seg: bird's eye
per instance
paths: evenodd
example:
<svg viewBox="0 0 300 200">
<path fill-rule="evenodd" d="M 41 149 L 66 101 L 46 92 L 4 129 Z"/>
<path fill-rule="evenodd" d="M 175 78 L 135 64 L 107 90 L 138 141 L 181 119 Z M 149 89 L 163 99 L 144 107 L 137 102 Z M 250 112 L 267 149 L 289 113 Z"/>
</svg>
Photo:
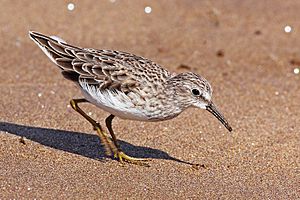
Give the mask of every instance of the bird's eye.
<svg viewBox="0 0 300 200">
<path fill-rule="evenodd" d="M 200 91 L 197 89 L 192 89 L 192 94 L 195 96 L 199 96 L 200 95 Z"/>
</svg>

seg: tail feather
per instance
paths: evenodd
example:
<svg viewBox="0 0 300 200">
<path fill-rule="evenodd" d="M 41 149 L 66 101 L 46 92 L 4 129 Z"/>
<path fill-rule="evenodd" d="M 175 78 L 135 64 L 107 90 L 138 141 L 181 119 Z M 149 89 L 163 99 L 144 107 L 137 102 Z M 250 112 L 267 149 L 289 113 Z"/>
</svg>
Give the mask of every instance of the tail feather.
<svg viewBox="0 0 300 200">
<path fill-rule="evenodd" d="M 30 31 L 29 34 L 30 38 L 36 43 L 49 58 L 52 62 L 53 62 L 63 70 L 73 70 L 73 68 L 71 64 L 72 61 L 75 57 L 73 53 L 71 52 L 78 50 L 79 50 L 79 48 L 74 46 L 69 45 L 62 41 L 41 34 L 36 32 Z"/>
<path fill-rule="evenodd" d="M 51 61 L 57 65 L 62 71 L 62 75 L 66 78 L 72 81 L 78 81 L 79 77 L 79 74 L 74 70 L 74 66 L 72 64 L 73 60 L 76 58 L 74 54 L 75 51 L 80 50 L 79 48 L 68 44 L 64 41 L 61 39 L 57 37 L 49 37 L 42 34 L 36 32 L 30 31 L 29 33 L 29 37 L 35 42 L 48 57 Z"/>
</svg>

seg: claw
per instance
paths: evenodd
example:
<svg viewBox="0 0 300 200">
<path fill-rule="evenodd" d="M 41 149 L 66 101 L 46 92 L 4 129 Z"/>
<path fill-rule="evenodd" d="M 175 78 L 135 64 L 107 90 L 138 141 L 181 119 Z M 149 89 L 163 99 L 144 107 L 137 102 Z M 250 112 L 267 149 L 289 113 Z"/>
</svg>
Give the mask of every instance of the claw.
<svg viewBox="0 0 300 200">
<path fill-rule="evenodd" d="M 147 163 L 145 163 L 151 160 L 152 159 L 142 158 L 137 158 L 126 155 L 125 153 L 121 151 L 116 151 L 118 152 L 114 153 L 114 158 L 118 159 L 120 162 L 120 163 L 124 164 L 124 162 L 128 162 L 129 163 L 138 165 L 148 167 L 149 167 L 151 166 Z"/>
</svg>

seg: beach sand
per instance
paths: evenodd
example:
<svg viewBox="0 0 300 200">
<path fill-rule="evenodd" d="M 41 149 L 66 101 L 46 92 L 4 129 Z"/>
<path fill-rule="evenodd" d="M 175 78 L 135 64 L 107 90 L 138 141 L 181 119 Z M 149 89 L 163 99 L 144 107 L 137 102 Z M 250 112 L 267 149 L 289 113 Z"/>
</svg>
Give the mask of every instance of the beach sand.
<svg viewBox="0 0 300 200">
<path fill-rule="evenodd" d="M 68 1 L 18 1 L 2 0 L 0 10 L 0 76 L 0 199 L 225 199 L 300 199 L 300 193 L 300 74 L 296 72 L 300 65 L 300 23 L 299 16 L 300 4 L 299 0 L 247 1 L 230 0 L 218 1 L 145 1 L 108 1 L 72 1 L 76 7 L 71 11 L 67 9 Z M 202 75 L 210 82 L 214 90 L 213 99 L 233 127 L 233 132 L 229 133 L 209 112 L 198 109 L 189 109 L 173 120 L 155 123 L 131 121 L 116 119 L 113 124 L 115 132 L 124 151 L 130 155 L 152 159 L 148 168 L 129 164 L 122 165 L 117 161 L 106 156 L 97 136 L 90 124 L 68 106 L 71 98 L 83 96 L 73 84 L 62 77 L 59 70 L 28 37 L 29 29 L 49 35 L 57 35 L 73 45 L 103 49 L 112 49 L 126 51 L 151 59 L 173 72 L 193 71 Z M 104 126 L 104 121 L 108 114 L 92 105 L 83 105 L 84 109 Z M 151 13 L 147 14 L 143 9 L 147 6 L 152 7 Z M 291 26 L 291 32 L 285 32 L 285 26 Z M 200 164 L 196 170 L 189 163 Z"/>
</svg>

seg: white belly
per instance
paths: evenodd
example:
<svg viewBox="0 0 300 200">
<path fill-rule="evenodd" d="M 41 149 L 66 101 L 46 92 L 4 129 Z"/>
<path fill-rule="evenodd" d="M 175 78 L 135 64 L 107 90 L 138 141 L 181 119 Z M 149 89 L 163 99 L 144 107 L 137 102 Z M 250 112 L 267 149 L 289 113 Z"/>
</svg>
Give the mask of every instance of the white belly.
<svg viewBox="0 0 300 200">
<path fill-rule="evenodd" d="M 136 107 L 132 102 L 130 98 L 125 94 L 121 92 L 115 91 L 111 91 L 107 90 L 101 91 L 97 88 L 93 86 L 91 86 L 86 83 L 83 82 L 79 84 L 85 98 L 90 102 L 103 110 L 116 116 L 125 119 L 136 120 L 141 121 L 145 121 L 149 120 L 149 116 L 145 111 L 145 110 L 140 107 Z"/>
</svg>

